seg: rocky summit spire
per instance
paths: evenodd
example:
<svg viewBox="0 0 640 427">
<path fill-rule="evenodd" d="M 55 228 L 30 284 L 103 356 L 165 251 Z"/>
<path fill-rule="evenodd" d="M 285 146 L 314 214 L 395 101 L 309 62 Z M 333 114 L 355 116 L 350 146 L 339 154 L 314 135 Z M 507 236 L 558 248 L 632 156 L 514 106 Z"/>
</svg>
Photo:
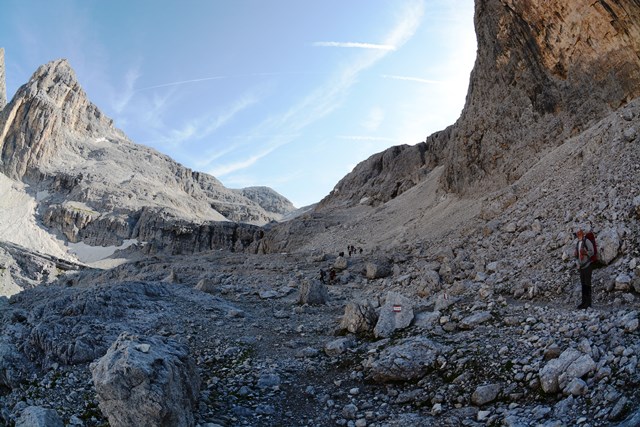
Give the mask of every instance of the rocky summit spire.
<svg viewBox="0 0 640 427">
<path fill-rule="evenodd" d="M 73 145 L 75 141 L 107 136 L 114 132 L 111 119 L 102 114 L 96 106 L 90 102 L 77 80 L 75 74 L 67 61 L 61 58 L 41 66 L 32 76 L 29 82 L 19 88 L 10 103 L 5 106 L 0 118 L 7 119 L 0 127 L 0 171 L 12 179 L 22 179 L 27 173 L 32 172 L 45 165 L 65 146 Z"/>
<path fill-rule="evenodd" d="M 6 92 L 5 75 L 4 49 L 5 48 L 0 48 L 0 111 L 6 106 L 7 102 Z"/>
</svg>

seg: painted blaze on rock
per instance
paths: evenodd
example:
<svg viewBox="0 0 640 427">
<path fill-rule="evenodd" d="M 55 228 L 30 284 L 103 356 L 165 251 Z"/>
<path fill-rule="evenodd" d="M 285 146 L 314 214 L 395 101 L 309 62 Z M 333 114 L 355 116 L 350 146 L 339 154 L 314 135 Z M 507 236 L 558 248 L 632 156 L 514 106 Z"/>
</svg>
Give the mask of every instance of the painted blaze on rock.
<svg viewBox="0 0 640 427">
<path fill-rule="evenodd" d="M 389 292 L 387 295 L 385 305 L 381 308 L 377 324 L 374 329 L 374 334 L 376 338 L 383 338 L 390 337 L 396 330 L 408 327 L 412 322 L 414 317 L 413 306 L 411 302 L 407 297 L 395 292 Z"/>
</svg>

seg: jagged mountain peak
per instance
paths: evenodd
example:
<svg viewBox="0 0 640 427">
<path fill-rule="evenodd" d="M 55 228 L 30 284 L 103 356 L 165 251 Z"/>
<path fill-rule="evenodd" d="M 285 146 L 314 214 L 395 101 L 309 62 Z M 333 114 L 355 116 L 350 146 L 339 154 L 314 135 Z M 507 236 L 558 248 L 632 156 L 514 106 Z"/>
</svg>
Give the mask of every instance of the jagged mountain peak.
<svg viewBox="0 0 640 427">
<path fill-rule="evenodd" d="M 38 176 L 43 169 L 49 169 L 64 148 L 73 150 L 77 140 L 110 136 L 122 136 L 121 132 L 114 128 L 112 120 L 105 116 L 87 97 L 67 60 L 61 59 L 46 64 L 38 68 L 29 81 L 18 90 L 13 98 L 0 115 L 0 171 L 11 178 L 19 180 L 25 177 Z"/>
<path fill-rule="evenodd" d="M 48 85 L 48 87 L 65 85 L 69 87 L 73 87 L 78 85 L 77 79 L 75 72 L 66 58 L 60 58 L 49 62 L 38 67 L 38 68 L 33 74 L 28 83 L 35 82 L 39 82 L 43 85 Z"/>
</svg>

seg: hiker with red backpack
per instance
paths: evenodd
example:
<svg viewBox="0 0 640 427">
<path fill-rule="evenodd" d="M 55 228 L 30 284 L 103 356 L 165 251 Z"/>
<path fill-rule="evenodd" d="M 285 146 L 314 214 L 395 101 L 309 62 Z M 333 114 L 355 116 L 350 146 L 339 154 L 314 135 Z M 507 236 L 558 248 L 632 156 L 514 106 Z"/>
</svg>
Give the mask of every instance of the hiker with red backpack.
<svg viewBox="0 0 640 427">
<path fill-rule="evenodd" d="M 586 309 L 592 306 L 592 288 L 591 281 L 594 264 L 597 260 L 597 248 L 595 242 L 595 235 L 591 231 L 587 233 L 581 228 L 575 233 L 578 240 L 575 251 L 576 263 L 580 273 L 580 277 L 582 294 L 582 303 L 576 308 L 581 309 Z"/>
</svg>

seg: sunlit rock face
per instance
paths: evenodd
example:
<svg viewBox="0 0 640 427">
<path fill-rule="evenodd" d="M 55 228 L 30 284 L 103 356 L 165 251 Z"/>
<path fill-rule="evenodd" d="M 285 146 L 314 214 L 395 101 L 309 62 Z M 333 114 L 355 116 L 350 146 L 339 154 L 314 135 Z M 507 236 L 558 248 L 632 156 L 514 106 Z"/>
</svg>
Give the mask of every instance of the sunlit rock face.
<svg viewBox="0 0 640 427">
<path fill-rule="evenodd" d="M 28 83 L 21 87 L 0 118 L 0 144 L 2 165 L 0 170 L 10 178 L 21 179 L 27 174 L 50 164 L 53 159 L 72 138 L 89 138 L 117 134 L 122 135 L 113 128 L 112 121 L 101 113 L 96 106 L 89 102 L 78 82 L 73 71 L 66 60 L 57 60 L 39 67 Z"/>
</svg>

